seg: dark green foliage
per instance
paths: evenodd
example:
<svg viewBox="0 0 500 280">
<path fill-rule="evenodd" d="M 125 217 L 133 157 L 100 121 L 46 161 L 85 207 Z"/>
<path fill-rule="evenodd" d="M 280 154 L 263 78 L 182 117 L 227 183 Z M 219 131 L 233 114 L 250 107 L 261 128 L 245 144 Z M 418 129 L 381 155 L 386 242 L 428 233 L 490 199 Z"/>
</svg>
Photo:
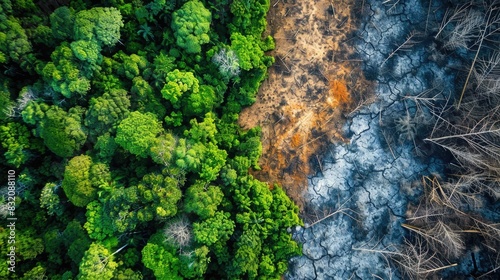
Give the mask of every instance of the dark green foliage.
<svg viewBox="0 0 500 280">
<path fill-rule="evenodd" d="M 160 99 L 156 97 L 152 86 L 145 80 L 140 76 L 136 76 L 132 81 L 132 86 L 131 91 L 133 104 L 135 104 L 136 110 L 145 113 L 147 112 L 155 114 L 159 119 L 163 119 L 166 114 L 166 107 L 162 104 Z"/>
<path fill-rule="evenodd" d="M 67 224 L 67 225 L 63 232 L 62 237 L 64 244 L 67 249 L 68 255 L 74 264 L 79 264 L 83 257 L 85 252 L 90 246 L 91 242 L 81 225 L 78 221 L 74 220 Z"/>
<path fill-rule="evenodd" d="M 87 137 L 86 129 L 82 126 L 82 109 L 75 107 L 66 112 L 57 106 L 50 106 L 39 122 L 37 128 L 37 133 L 44 141 L 44 143 L 52 152 L 61 157 L 69 157 L 75 154 L 82 146 L 85 142 Z"/>
<path fill-rule="evenodd" d="M 4 17 L 4 19 L 0 20 L 0 63 L 6 63 L 11 60 L 14 62 L 20 62 L 21 58 L 31 51 L 31 44 L 29 41 L 24 29 L 21 26 L 19 22 L 16 18 L 12 17 Z"/>
<path fill-rule="evenodd" d="M 154 83 L 157 88 L 163 88 L 167 75 L 170 71 L 174 69 L 175 65 L 175 58 L 167 55 L 165 53 L 161 52 L 161 53 L 157 55 L 154 59 L 153 66 L 153 73 Z"/>
<path fill-rule="evenodd" d="M 6 120 L 11 113 L 13 112 L 13 103 L 10 98 L 10 94 L 7 87 L 3 84 L 0 84 L 0 121 Z M 0 75 L 0 79 L 2 79 L 6 82 L 6 78 L 5 80 L 2 75 Z"/>
<path fill-rule="evenodd" d="M 89 108 L 86 114 L 84 123 L 88 127 L 90 135 L 93 136 L 102 135 L 106 133 L 114 133 L 118 124 L 126 117 L 128 116 L 130 104 L 129 98 L 125 90 L 113 89 L 96 98 L 91 98 L 89 104 Z"/>
<path fill-rule="evenodd" d="M 111 137 L 109 133 L 106 133 L 98 137 L 96 143 L 94 147 L 97 151 L 97 156 L 103 160 L 108 160 L 112 157 L 115 152 L 116 148 L 118 147 L 113 137 Z"/>
<path fill-rule="evenodd" d="M 231 13 L 234 15 L 232 24 L 230 25 L 233 32 L 238 32 L 250 35 L 260 36 L 265 29 L 267 21 L 265 17 L 269 8 L 270 4 L 270 0 L 233 0 L 230 6 Z"/>
<path fill-rule="evenodd" d="M 12 1 L 0 0 L 0 62 L 5 68 L 0 75 L 0 110 L 1 170 L 15 169 L 17 182 L 16 209 L 20 219 L 15 252 L 19 258 L 17 279 L 132 279 L 278 279 L 286 268 L 288 258 L 300 253 L 300 248 L 285 230 L 300 223 L 295 206 L 277 186 L 271 191 L 268 185 L 248 175 L 250 168 L 258 169 L 258 159 L 262 152 L 259 129 L 243 131 L 237 123 L 240 109 L 252 103 L 273 59 L 263 54 L 274 46 L 271 37 L 260 40 L 264 26 L 267 1 L 177 1 L 163 0 L 141 1 L 108 0 L 100 1 L 75 0 L 50 12 L 42 1 L 36 6 L 32 0 Z M 0 253 L 7 255 L 8 228 L 0 225 Z M 10 279 L 6 266 L 0 266 L 0 279 Z"/>
<path fill-rule="evenodd" d="M 114 57 L 119 64 L 117 64 L 117 72 L 118 74 L 131 80 L 140 75 L 141 71 L 142 71 L 148 66 L 148 62 L 146 58 L 142 56 L 135 54 L 128 56 L 122 52 L 118 52 Z"/>
<path fill-rule="evenodd" d="M 54 38 L 60 40 L 67 40 L 73 37 L 74 27 L 74 23 L 75 19 L 73 9 L 63 6 L 56 9 L 50 16 L 51 29 L 53 34 Z"/>
<path fill-rule="evenodd" d="M 213 217 L 207 219 L 200 223 L 193 223 L 193 231 L 195 239 L 198 242 L 205 245 L 210 246 L 218 242 L 225 243 L 230 237 L 233 233 L 235 227 L 235 223 L 230 219 L 229 213 L 220 212 L 216 212 Z"/>
</svg>

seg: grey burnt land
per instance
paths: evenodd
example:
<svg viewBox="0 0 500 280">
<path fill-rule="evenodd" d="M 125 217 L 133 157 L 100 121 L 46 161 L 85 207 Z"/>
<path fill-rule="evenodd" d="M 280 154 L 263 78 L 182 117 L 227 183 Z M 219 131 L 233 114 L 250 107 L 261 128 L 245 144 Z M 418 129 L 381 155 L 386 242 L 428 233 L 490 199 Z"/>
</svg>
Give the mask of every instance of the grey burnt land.
<svg viewBox="0 0 500 280">
<path fill-rule="evenodd" d="M 390 1 L 363 1 L 363 7 L 357 7 L 361 11 L 360 26 L 355 39 L 351 42 L 363 64 L 363 70 L 368 78 L 376 81 L 376 101 L 352 113 L 344 128 L 344 134 L 350 138 L 349 144 L 333 144 L 330 150 L 328 158 L 316 175 L 310 178 L 307 198 L 309 211 L 314 216 L 305 227 L 296 228 L 294 237 L 303 243 L 303 256 L 292 259 L 287 279 L 404 279 L 420 275 L 402 269 L 402 258 L 393 257 L 401 254 L 410 232 L 402 226 L 405 221 L 409 203 L 417 204 L 424 191 L 419 182 L 425 176 L 444 175 L 447 159 L 424 139 L 431 134 L 439 114 L 454 102 L 452 96 L 462 89 L 460 84 L 456 86 L 457 76 L 463 72 L 461 65 L 470 57 L 465 47 L 447 46 L 450 38 L 442 39 L 457 30 L 458 23 L 453 21 L 443 29 L 443 18 L 450 15 L 445 13 L 452 8 L 439 1 L 422 1 L 418 0 Z M 443 276 L 452 278 L 456 275 L 466 275 L 477 268 L 470 258 L 471 253 L 464 253 L 464 257 L 457 260 L 458 265 L 448 268 Z M 427 267 L 445 267 L 450 263 L 436 261 Z M 468 38 L 461 38 L 466 47 Z M 492 218 L 498 220 L 498 214 L 492 214 Z"/>
</svg>

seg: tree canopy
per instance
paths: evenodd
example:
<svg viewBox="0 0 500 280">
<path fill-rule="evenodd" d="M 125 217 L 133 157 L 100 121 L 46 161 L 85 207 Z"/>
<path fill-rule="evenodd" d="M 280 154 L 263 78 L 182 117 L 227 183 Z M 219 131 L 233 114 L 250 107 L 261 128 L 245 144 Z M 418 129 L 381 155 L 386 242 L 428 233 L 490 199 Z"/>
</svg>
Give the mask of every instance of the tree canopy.
<svg viewBox="0 0 500 280">
<path fill-rule="evenodd" d="M 0 214 L 6 215 L 14 203 L 16 218 L 16 274 L 9 273 L 7 266 L 0 266 L 1 279 L 211 279 L 280 279 L 289 258 L 300 253 L 300 246 L 292 239 L 286 228 L 301 224 L 296 207 L 278 186 L 272 188 L 252 177 L 249 172 L 257 168 L 262 151 L 259 129 L 244 130 L 237 123 L 239 111 L 252 103 L 273 59 L 263 53 L 273 47 L 272 40 L 261 38 L 268 5 L 265 1 L 174 1 L 162 0 L 140 1 L 109 0 L 99 1 L 22 1 L 0 0 L 0 133 L 0 169 L 16 179 L 16 200 L 1 203 Z M 9 228 L 0 224 L 0 244 L 9 244 Z M 0 253 L 6 256 L 10 248 L 1 245 Z"/>
<path fill-rule="evenodd" d="M 197 0 L 190 0 L 184 4 L 181 8 L 175 11 L 172 16 L 172 29 L 174 30 L 174 34 L 176 38 L 176 42 L 178 46 L 186 50 L 187 53 L 201 53 L 201 45 L 208 43 L 210 39 L 208 33 L 210 29 L 211 17 L 211 12 L 204 7 L 203 3 Z"/>
</svg>

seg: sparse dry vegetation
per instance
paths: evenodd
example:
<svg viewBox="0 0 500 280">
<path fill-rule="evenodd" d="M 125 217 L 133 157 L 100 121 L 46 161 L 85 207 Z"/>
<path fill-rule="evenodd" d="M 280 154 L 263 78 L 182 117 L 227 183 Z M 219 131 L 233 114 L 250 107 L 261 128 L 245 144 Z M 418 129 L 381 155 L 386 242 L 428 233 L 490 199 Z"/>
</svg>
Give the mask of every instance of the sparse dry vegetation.
<svg viewBox="0 0 500 280">
<path fill-rule="evenodd" d="M 192 230 L 191 225 L 185 216 L 180 218 L 176 219 L 167 224 L 164 230 L 164 234 L 166 242 L 178 248 L 182 251 L 182 249 L 187 247 L 191 244 L 192 238 Z"/>
</svg>

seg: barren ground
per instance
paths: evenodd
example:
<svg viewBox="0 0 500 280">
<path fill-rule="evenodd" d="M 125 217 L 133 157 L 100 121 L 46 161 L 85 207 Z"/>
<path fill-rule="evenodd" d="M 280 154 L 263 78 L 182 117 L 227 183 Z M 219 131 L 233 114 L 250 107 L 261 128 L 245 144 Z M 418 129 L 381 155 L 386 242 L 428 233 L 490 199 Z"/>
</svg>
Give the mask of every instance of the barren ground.
<svg viewBox="0 0 500 280">
<path fill-rule="evenodd" d="M 270 183 L 279 183 L 284 187 L 288 194 L 299 206 L 302 211 L 304 206 L 303 193 L 307 187 L 307 177 L 314 171 L 322 171 L 322 158 L 328 145 L 337 141 L 344 141 L 341 130 L 347 115 L 370 96 L 370 85 L 364 78 L 353 48 L 348 45 L 353 38 L 356 25 L 353 13 L 361 7 L 356 7 L 353 0 L 332 1 L 328 0 L 301 1 L 295 0 L 272 0 L 268 18 L 268 31 L 275 39 L 277 48 L 268 54 L 275 57 L 276 62 L 269 70 L 269 76 L 260 89 L 256 102 L 241 113 L 239 123 L 244 128 L 249 128 L 259 125 L 262 129 L 263 156 L 260 161 L 261 170 L 253 173 L 257 178 Z"/>
</svg>

